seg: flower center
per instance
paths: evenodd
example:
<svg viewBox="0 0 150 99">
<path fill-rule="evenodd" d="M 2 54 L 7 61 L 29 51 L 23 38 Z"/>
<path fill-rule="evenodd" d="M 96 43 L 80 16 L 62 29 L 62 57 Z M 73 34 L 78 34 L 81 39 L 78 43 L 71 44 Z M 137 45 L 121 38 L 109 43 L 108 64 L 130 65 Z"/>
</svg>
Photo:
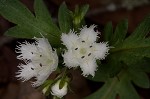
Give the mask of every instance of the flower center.
<svg viewBox="0 0 150 99">
<path fill-rule="evenodd" d="M 87 51 L 86 50 L 85 48 L 81 48 L 80 50 L 80 54 L 85 55 Z"/>
<path fill-rule="evenodd" d="M 47 63 L 51 65 L 55 62 L 54 61 L 49 59 L 48 61 L 47 59 Z"/>
</svg>

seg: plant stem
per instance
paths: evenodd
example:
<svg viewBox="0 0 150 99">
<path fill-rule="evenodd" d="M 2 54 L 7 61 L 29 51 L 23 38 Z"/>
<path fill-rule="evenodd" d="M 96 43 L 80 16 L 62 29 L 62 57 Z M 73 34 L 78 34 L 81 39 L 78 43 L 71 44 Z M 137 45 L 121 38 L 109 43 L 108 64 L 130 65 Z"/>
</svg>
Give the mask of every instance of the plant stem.
<svg viewBox="0 0 150 99">
<path fill-rule="evenodd" d="M 62 99 L 60 98 L 59 98 L 55 96 L 54 95 L 52 99 Z"/>
</svg>

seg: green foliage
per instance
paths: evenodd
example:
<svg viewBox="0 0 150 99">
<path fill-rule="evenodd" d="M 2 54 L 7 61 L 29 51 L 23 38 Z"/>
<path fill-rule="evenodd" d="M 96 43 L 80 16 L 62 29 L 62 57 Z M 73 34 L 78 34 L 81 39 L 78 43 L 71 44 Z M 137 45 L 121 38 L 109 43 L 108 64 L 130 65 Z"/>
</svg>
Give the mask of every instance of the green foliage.
<svg viewBox="0 0 150 99">
<path fill-rule="evenodd" d="M 60 46 L 61 41 L 60 40 L 61 33 L 67 33 L 72 29 L 73 29 L 74 20 L 78 20 L 78 24 L 76 24 L 77 27 L 81 27 L 81 21 L 83 21 L 85 15 L 88 9 L 88 5 L 86 5 L 82 7 L 77 9 L 74 13 L 68 9 L 65 3 L 62 3 L 60 6 L 58 14 L 58 17 L 59 29 L 56 24 L 54 24 L 50 15 L 46 7 L 43 2 L 43 0 L 35 0 L 34 5 L 34 10 L 35 16 L 18 0 L 0 0 L 0 13 L 4 18 L 17 25 L 7 30 L 9 31 L 6 31 L 5 35 L 10 36 L 12 36 L 18 38 L 28 38 L 30 39 L 34 37 L 40 37 L 44 36 L 44 37 L 48 38 L 52 46 L 56 47 Z"/>
<path fill-rule="evenodd" d="M 116 77 L 112 78 L 108 78 L 104 85 L 97 91 L 93 94 L 86 98 L 87 99 L 116 99 L 116 95 L 119 94 L 120 98 L 121 99 L 140 99 L 140 98 L 136 92 L 130 81 L 131 77 L 130 79 L 130 76 L 129 76 L 127 71 L 123 71 L 119 73 L 118 78 Z"/>
<path fill-rule="evenodd" d="M 83 5 L 82 7 L 76 6 L 74 13 L 68 9 L 65 3 L 62 3 L 60 6 L 59 10 L 58 15 L 59 26 L 60 28 L 63 33 L 67 33 L 72 29 L 76 30 L 77 32 L 79 28 L 81 28 L 82 25 L 84 25 L 84 18 L 88 10 L 89 6 L 90 5 Z"/>
<path fill-rule="evenodd" d="M 112 37 L 110 40 L 110 44 L 112 44 L 114 46 L 119 43 L 121 44 L 123 41 L 126 35 L 128 27 L 128 21 L 126 20 L 124 20 L 122 21 L 118 24 Z"/>
<path fill-rule="evenodd" d="M 42 35 L 48 38 L 50 42 L 52 45 L 57 46 L 60 44 L 60 37 L 61 33 L 58 27 L 53 23 L 51 18 L 42 0 L 35 0 L 34 8 L 35 10 L 35 16 L 21 3 L 17 0 L 0 0 L 0 14 L 4 17 L 11 22 L 14 22 L 12 23 L 17 24 L 16 26 L 11 28 L 5 33 L 6 35 L 15 37 L 20 38 L 26 38 L 41 37 Z"/>
<path fill-rule="evenodd" d="M 107 42 L 108 41 L 110 40 L 113 34 L 113 27 L 111 22 L 109 22 L 109 24 L 108 22 L 104 28 L 104 35 L 105 33 L 104 38 Z"/>
<path fill-rule="evenodd" d="M 76 31 L 78 31 L 78 29 L 82 27 L 82 25 L 86 24 L 84 22 L 84 18 L 89 8 L 89 5 L 84 5 L 80 7 L 78 5 L 75 7 L 75 11 L 72 15 L 73 19 L 73 26 Z"/>
<path fill-rule="evenodd" d="M 110 23 L 107 24 L 104 29 L 104 37 L 105 41 L 109 41 L 109 42 L 113 48 L 111 48 L 110 53 L 105 62 L 100 65 L 98 70 L 96 73 L 94 78 L 88 78 L 94 81 L 100 82 L 104 82 L 105 84 L 97 91 L 91 95 L 85 98 L 88 99 L 116 99 L 117 94 L 121 99 L 140 99 L 140 98 L 133 85 L 132 86 L 132 82 L 136 85 L 143 88 L 150 88 L 150 83 L 149 78 L 146 73 L 150 71 L 150 38 L 146 36 L 150 31 L 150 15 L 144 19 L 144 20 L 135 30 L 129 37 L 125 38 L 126 37 L 127 29 L 128 24 L 126 20 L 121 21 L 117 26 L 114 33 L 113 32 L 112 24 Z"/>
<path fill-rule="evenodd" d="M 51 92 L 51 87 L 54 81 L 52 80 L 46 80 L 38 89 L 42 90 L 45 95 L 48 96 Z"/>
<path fill-rule="evenodd" d="M 71 28 L 72 30 L 72 20 L 71 13 L 72 13 L 67 7 L 65 3 L 62 3 L 60 6 L 58 14 L 58 18 L 59 26 L 62 32 L 64 33 L 68 33 L 70 30 Z"/>
</svg>

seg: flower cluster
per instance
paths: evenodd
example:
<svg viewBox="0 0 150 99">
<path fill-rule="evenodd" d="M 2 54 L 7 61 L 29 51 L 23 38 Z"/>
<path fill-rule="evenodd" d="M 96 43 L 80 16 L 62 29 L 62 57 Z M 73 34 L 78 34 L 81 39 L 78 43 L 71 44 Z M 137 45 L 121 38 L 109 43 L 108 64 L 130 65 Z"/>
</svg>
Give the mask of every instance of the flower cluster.
<svg viewBox="0 0 150 99">
<path fill-rule="evenodd" d="M 61 39 L 63 43 L 67 48 L 68 49 L 63 55 L 65 66 L 69 67 L 70 68 L 80 66 L 81 70 L 83 71 L 83 75 L 85 76 L 90 75 L 94 76 L 97 68 L 96 60 L 99 59 L 101 60 L 105 58 L 108 53 L 109 49 L 107 42 L 106 43 L 104 42 L 96 43 L 96 38 L 97 40 L 98 34 L 100 32 L 95 32 L 94 29 L 97 26 L 93 25 L 88 28 L 86 26 L 82 28 L 78 36 L 76 32 L 71 31 L 67 34 L 63 33 Z"/>
<path fill-rule="evenodd" d="M 62 33 L 61 39 L 63 43 L 63 45 L 65 45 L 67 49 L 63 55 L 62 55 L 64 60 L 65 66 L 69 68 L 76 67 L 80 66 L 80 67 L 83 72 L 82 74 L 85 76 L 91 75 L 94 76 L 98 66 L 97 67 L 96 61 L 97 59 L 102 60 L 107 56 L 109 49 L 107 42 L 101 42 L 97 43 L 96 41 L 98 37 L 99 32 L 94 31 L 95 25 L 93 25 L 88 28 L 87 26 L 83 27 L 78 34 L 72 31 L 71 30 L 68 34 Z M 36 81 L 32 82 L 32 85 L 35 87 L 42 85 L 52 72 L 56 70 L 58 66 L 58 57 L 56 51 L 54 51 L 46 38 L 34 38 L 36 41 L 34 43 L 24 42 L 18 46 L 17 45 L 16 52 L 20 54 L 16 57 L 20 60 L 24 60 L 24 65 L 23 63 L 18 66 L 20 69 L 17 73 L 16 77 L 24 81 L 26 81 L 34 77 L 35 77 Z M 51 84 L 54 86 L 48 85 L 47 87 L 43 88 L 43 93 L 46 93 L 48 90 L 50 86 L 51 88 L 51 94 L 60 98 L 67 94 L 68 87 L 68 82 L 63 83 L 63 87 L 61 84 L 61 80 L 56 80 L 58 81 L 53 81 L 57 83 Z"/>
</svg>

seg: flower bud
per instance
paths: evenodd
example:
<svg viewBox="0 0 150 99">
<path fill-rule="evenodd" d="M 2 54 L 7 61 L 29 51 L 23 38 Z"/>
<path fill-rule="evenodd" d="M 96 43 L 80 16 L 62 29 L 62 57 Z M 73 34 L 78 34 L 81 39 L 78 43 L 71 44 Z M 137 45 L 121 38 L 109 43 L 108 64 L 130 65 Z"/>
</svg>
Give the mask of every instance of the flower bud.
<svg viewBox="0 0 150 99">
<path fill-rule="evenodd" d="M 67 89 L 68 84 L 66 81 L 62 86 L 61 88 L 60 84 L 61 80 L 58 80 L 51 88 L 51 94 L 60 98 L 61 98 L 65 95 L 67 94 L 68 88 Z"/>
</svg>

